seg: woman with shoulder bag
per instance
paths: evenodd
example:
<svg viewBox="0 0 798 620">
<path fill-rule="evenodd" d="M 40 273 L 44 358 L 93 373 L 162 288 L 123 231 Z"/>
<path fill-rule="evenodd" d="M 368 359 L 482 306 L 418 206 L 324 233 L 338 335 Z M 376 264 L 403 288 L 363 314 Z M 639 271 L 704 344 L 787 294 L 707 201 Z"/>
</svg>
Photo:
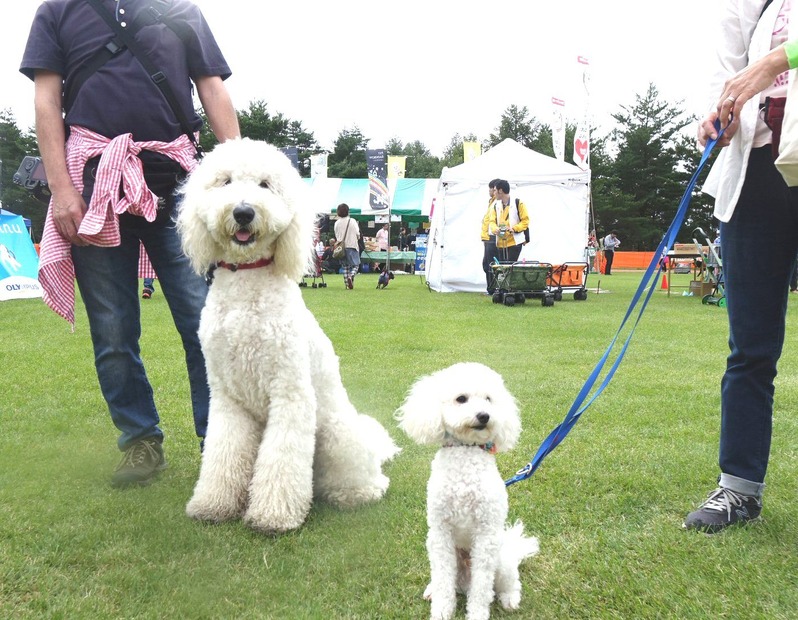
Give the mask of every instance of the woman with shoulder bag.
<svg viewBox="0 0 798 620">
<path fill-rule="evenodd" d="M 717 488 L 685 519 L 684 528 L 714 533 L 736 523 L 743 523 L 759 518 L 771 444 L 774 380 L 784 341 L 789 282 L 798 247 L 798 188 L 788 186 L 775 164 L 772 146 L 778 133 L 766 124 L 761 108 L 767 99 L 788 96 L 788 70 L 798 66 L 798 42 L 794 35 L 790 41 L 787 30 L 791 0 L 727 0 L 721 18 L 721 32 L 717 70 L 713 79 L 713 106 L 700 123 L 698 138 L 701 145 L 718 138 L 717 121 L 725 130 L 717 145 L 722 147 L 702 190 L 716 198 L 714 214 L 720 221 L 721 250 L 729 324 L 729 354 L 721 386 L 721 416 L 719 458 L 720 476 Z"/>
<path fill-rule="evenodd" d="M 354 276 L 358 273 L 360 262 L 359 240 L 361 236 L 358 224 L 358 222 L 349 216 L 349 208 L 347 204 L 341 203 L 337 208 L 338 219 L 334 226 L 334 232 L 336 237 L 345 249 L 345 255 L 342 260 L 343 270 L 343 275 L 346 288 L 353 289 Z"/>
</svg>

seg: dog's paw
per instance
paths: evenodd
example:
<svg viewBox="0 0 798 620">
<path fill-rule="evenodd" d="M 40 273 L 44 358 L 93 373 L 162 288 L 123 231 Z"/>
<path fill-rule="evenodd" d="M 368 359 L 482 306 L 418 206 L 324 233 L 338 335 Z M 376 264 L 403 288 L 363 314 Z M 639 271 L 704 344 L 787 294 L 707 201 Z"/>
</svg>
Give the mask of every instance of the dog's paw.
<svg viewBox="0 0 798 620">
<path fill-rule="evenodd" d="M 432 601 L 432 585 L 431 583 L 427 585 L 423 594 L 423 598 L 428 601 Z"/>
<path fill-rule="evenodd" d="M 503 592 L 498 595 L 499 602 L 503 609 L 510 611 L 516 610 L 519 608 L 521 599 L 521 592 L 520 591 Z"/>
<path fill-rule="evenodd" d="M 225 506 L 213 505 L 193 498 L 188 503 L 186 507 L 186 512 L 187 516 L 193 519 L 215 523 L 219 523 L 235 519 L 239 517 L 244 510 L 237 506 Z"/>
<path fill-rule="evenodd" d="M 265 514 L 261 512 L 256 512 L 250 508 L 244 515 L 243 520 L 246 525 L 254 530 L 265 534 L 274 535 L 282 534 L 297 529 L 303 525 L 305 519 L 305 515 L 289 515 Z"/>
</svg>

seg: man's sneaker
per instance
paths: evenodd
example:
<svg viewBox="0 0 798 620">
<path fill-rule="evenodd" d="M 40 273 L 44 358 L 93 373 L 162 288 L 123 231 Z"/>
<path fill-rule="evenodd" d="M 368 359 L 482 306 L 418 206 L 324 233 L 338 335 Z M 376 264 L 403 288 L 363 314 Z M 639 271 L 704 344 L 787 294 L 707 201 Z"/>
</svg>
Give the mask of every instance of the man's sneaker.
<svg viewBox="0 0 798 620">
<path fill-rule="evenodd" d="M 762 507 L 761 501 L 755 497 L 743 495 L 725 488 L 719 487 L 709 494 L 708 498 L 701 504 L 697 510 L 689 514 L 682 525 L 684 529 L 694 529 L 708 533 L 716 533 L 733 524 L 751 521 L 759 517 Z"/>
<path fill-rule="evenodd" d="M 155 438 L 151 437 L 134 442 L 125 452 L 112 477 L 111 486 L 118 488 L 134 485 L 145 485 L 150 483 L 155 476 L 167 466 L 160 441 Z"/>
<path fill-rule="evenodd" d="M 155 292 L 153 290 L 148 288 L 144 288 L 142 294 L 142 298 L 145 299 L 149 299 L 153 296 L 151 295 Z"/>
</svg>

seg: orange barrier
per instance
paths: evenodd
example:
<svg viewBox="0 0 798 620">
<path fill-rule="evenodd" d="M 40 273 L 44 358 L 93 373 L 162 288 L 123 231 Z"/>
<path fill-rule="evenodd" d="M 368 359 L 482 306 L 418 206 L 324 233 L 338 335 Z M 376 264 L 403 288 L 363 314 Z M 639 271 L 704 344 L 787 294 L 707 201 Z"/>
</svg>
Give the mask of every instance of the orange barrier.
<svg viewBox="0 0 798 620">
<path fill-rule="evenodd" d="M 649 265 L 654 255 L 654 252 L 638 252 L 624 251 L 622 252 L 616 251 L 614 255 L 613 264 L 613 269 L 646 269 Z"/>
</svg>

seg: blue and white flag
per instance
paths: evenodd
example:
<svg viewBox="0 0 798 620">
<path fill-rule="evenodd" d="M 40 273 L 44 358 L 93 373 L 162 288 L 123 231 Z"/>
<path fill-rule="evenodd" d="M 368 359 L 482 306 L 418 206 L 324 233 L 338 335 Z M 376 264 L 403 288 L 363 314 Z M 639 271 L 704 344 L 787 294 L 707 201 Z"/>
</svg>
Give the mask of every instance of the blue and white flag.
<svg viewBox="0 0 798 620">
<path fill-rule="evenodd" d="M 8 212 L 1 212 L 0 217 L 0 301 L 22 298 L 33 298 L 42 296 L 42 289 L 38 280 L 39 259 L 22 217 Z"/>
</svg>

